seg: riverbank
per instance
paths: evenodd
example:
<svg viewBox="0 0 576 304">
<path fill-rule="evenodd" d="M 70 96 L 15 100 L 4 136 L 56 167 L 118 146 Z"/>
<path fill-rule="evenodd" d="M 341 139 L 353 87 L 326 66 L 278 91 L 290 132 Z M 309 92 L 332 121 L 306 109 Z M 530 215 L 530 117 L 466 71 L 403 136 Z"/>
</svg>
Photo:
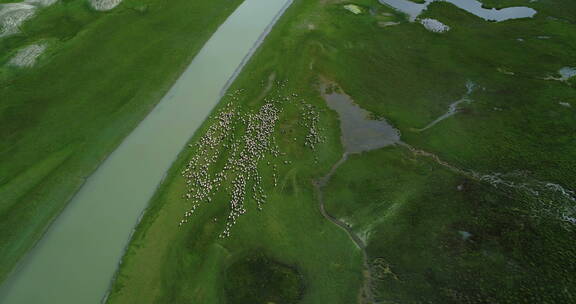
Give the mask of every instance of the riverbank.
<svg viewBox="0 0 576 304">
<path fill-rule="evenodd" d="M 0 144 L 0 195 L 2 199 L 0 207 L 0 241 L 3 245 L 0 249 L 0 278 L 4 278 L 23 254 L 32 247 L 86 179 L 107 156 L 156 104 L 216 29 L 242 1 L 173 1 L 169 7 L 162 1 L 150 0 L 146 1 L 126 1 L 108 14 L 89 10 L 83 1 L 61 2 L 44 9 L 23 26 L 22 33 L 0 40 L 0 46 L 5 54 L 22 45 L 44 38 L 56 41 L 49 53 L 30 69 L 3 69 L 0 97 L 3 103 L 0 109 L 0 129 L 2 140 Z"/>
<path fill-rule="evenodd" d="M 252 198 L 246 201 L 247 212 L 239 218 L 231 231 L 231 236 L 223 239 L 218 237 L 225 229 L 229 195 L 225 190 L 216 192 L 209 205 L 201 205 L 183 226 L 177 225 L 192 205 L 181 198 L 186 192 L 186 182 L 180 176 L 182 169 L 196 150 L 187 148 L 181 155 L 152 201 L 135 234 L 125 256 L 108 301 L 109 303 L 142 302 L 171 302 L 190 301 L 216 303 L 225 301 L 221 292 L 227 267 L 254 251 L 262 252 L 270 259 L 295 268 L 303 277 L 305 289 L 301 302 L 314 303 L 325 300 L 334 303 L 347 303 L 355 301 L 359 294 L 356 288 L 343 288 L 352 284 L 360 285 L 362 280 L 360 252 L 340 229 L 324 219 L 319 212 L 311 177 L 329 169 L 331 161 L 339 158 L 336 121 L 321 119 L 319 128 L 332 133 L 330 147 L 318 145 L 318 153 L 332 155 L 314 166 L 314 153 L 303 144 L 308 130 L 300 125 L 301 119 L 299 102 L 302 98 L 324 113 L 326 108 L 315 87 L 296 92 L 292 88 L 314 81 L 305 70 L 288 69 L 295 77 L 284 86 L 285 70 L 279 72 L 275 82 L 268 64 L 262 66 L 261 55 L 276 54 L 274 46 L 282 39 L 281 33 L 300 18 L 297 14 L 302 8 L 312 9 L 316 5 L 297 0 L 285 14 L 232 86 L 230 93 L 240 88 L 237 84 L 257 76 L 258 85 L 243 91 L 235 104 L 244 116 L 265 104 L 265 99 L 284 100 L 284 95 L 294 103 L 281 109 L 279 125 L 285 135 L 279 138 L 277 129 L 274 134 L 281 154 L 279 158 L 267 157 L 260 162 L 258 169 L 267 198 L 260 212 Z M 218 121 L 215 113 L 196 134 L 191 143 L 199 142 L 210 126 Z M 213 171 L 224 165 L 229 154 L 224 149 Z M 278 176 L 276 192 L 268 192 L 273 186 L 271 176 Z M 229 97 L 214 112 L 225 110 L 225 105 L 235 99 Z M 265 69 L 265 72 L 251 73 L 256 67 Z M 270 78 L 273 82 L 272 90 L 266 92 Z M 234 138 L 241 138 L 243 130 L 239 129 Z M 294 155 L 298 155 L 301 161 L 294 161 Z M 177 270 L 194 269 L 190 272 Z M 259 98 L 264 90 L 264 99 Z M 337 290 L 333 286 L 343 286 Z M 251 290 L 258 294 L 260 290 Z M 297 145 L 293 138 L 298 138 Z M 140 267 L 145 262 L 147 267 Z"/>
<path fill-rule="evenodd" d="M 575 252 L 571 242 L 570 209 L 573 197 L 576 147 L 564 134 L 574 134 L 572 109 L 557 103 L 576 98 L 573 84 L 541 79 L 568 65 L 576 53 L 574 24 L 552 18 L 561 9 L 551 1 L 538 1 L 539 12 L 534 17 L 490 23 L 446 2 L 433 2 L 421 17 L 438 20 L 451 29 L 439 34 L 395 11 L 372 0 L 353 1 L 362 13 L 350 12 L 339 1 L 295 1 L 229 90 L 231 96 L 223 101 L 190 142 L 191 148 L 184 150 L 152 201 L 124 257 L 108 303 L 169 302 L 227 303 L 227 296 L 223 291 L 227 281 L 256 281 L 255 274 L 230 272 L 229 266 L 257 253 L 297 270 L 305 286 L 300 303 L 345 303 L 364 302 L 367 288 L 378 302 L 497 303 L 569 302 L 575 289 L 571 272 Z M 237 183 L 223 182 L 220 174 L 233 155 L 233 143 L 247 134 L 245 128 L 233 128 L 233 140 L 215 145 L 204 155 L 198 145 L 231 104 L 238 117 L 231 121 L 245 122 L 270 102 L 280 114 L 273 134 L 280 156 L 268 155 L 258 161 L 258 178 L 245 184 L 241 209 L 235 209 Z M 321 76 L 332 80 L 374 119 L 383 118 L 400 131 L 402 144 L 350 156 L 336 171 L 322 192 L 325 211 L 339 221 L 332 222 L 323 218 L 312 182 L 326 175 L 343 154 L 338 117 L 326 104 L 319 91 Z M 185 173 L 190 160 L 201 154 L 211 161 L 199 171 L 206 173 L 207 189 L 218 188 L 197 201 L 191 190 Z M 363 278 L 362 254 L 338 223 L 342 223 L 365 243 L 371 281 Z M 299 104 L 309 104 L 318 116 L 319 128 L 313 133 L 304 121 L 310 112 Z M 453 105 L 453 113 L 422 132 L 414 131 L 439 119 L 462 95 L 472 101 Z M 322 139 L 310 149 L 305 138 L 314 133 Z M 265 303 L 266 292 L 255 287 L 241 292 L 259 295 Z M 230 236 L 220 237 L 235 210 Z M 574 3 L 564 0 L 565 10 L 574 9 Z M 476 84 L 469 97 L 467 83 Z M 268 91 L 270 78 L 275 84 Z"/>
<path fill-rule="evenodd" d="M 30 254 L 24 260 L 21 267 L 5 285 L 0 294 L 1 301 L 8 303 L 32 302 L 37 303 L 89 303 L 101 300 L 117 266 L 131 233 L 147 203 L 178 153 L 219 100 L 221 90 L 259 41 L 276 17 L 291 2 L 282 0 L 270 1 L 248 0 L 241 4 L 216 31 L 155 109 L 150 113 L 97 170 L 89 179 Z M 93 229 L 96 223 L 107 223 L 98 229 Z M 70 243 L 69 239 L 77 239 L 83 241 Z M 36 292 L 28 292 L 32 287 Z"/>
</svg>

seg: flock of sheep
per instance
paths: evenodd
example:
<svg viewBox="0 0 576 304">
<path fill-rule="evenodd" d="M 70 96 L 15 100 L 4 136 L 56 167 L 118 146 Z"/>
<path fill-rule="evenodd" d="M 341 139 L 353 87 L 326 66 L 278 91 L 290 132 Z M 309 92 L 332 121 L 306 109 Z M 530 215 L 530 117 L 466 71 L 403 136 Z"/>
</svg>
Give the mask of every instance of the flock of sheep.
<svg viewBox="0 0 576 304">
<path fill-rule="evenodd" d="M 265 99 L 264 103 L 256 113 L 242 113 L 237 108 L 236 103 L 243 91 L 238 90 L 228 96 L 233 99 L 220 111 L 216 115 L 214 121 L 208 128 L 205 133 L 194 145 L 189 146 L 194 149 L 194 154 L 181 173 L 186 180 L 187 190 L 183 198 L 193 203 L 191 207 L 179 222 L 180 226 L 188 222 L 188 218 L 194 214 L 201 203 L 210 203 L 217 192 L 224 186 L 225 191 L 229 194 L 229 211 L 224 230 L 220 233 L 221 238 L 229 237 L 231 228 L 236 224 L 239 217 L 247 212 L 245 202 L 249 193 L 257 205 L 257 209 L 261 210 L 267 198 L 262 183 L 263 179 L 258 167 L 268 155 L 277 158 L 286 154 L 280 152 L 274 136 L 280 117 L 281 112 L 284 107 L 283 103 L 289 103 L 295 101 L 297 94 L 283 97 L 279 95 L 273 99 Z M 314 150 L 321 139 L 318 131 L 319 113 L 312 105 L 301 101 L 299 109 L 301 114 L 300 125 L 308 129 L 308 133 L 305 138 L 304 146 Z M 266 165 L 272 166 L 272 185 L 277 187 L 278 179 L 278 169 L 276 165 L 267 160 Z M 284 87 L 285 83 L 278 82 L 279 86 Z M 284 164 L 289 165 L 290 161 L 284 160 Z M 221 169 L 215 168 L 219 162 Z"/>
</svg>

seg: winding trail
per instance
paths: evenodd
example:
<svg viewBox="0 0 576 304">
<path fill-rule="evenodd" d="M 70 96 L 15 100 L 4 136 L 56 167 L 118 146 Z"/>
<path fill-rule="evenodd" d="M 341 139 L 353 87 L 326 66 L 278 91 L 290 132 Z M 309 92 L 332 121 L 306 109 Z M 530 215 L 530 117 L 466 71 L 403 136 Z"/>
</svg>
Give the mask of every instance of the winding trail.
<svg viewBox="0 0 576 304">
<path fill-rule="evenodd" d="M 351 226 L 331 215 L 325 210 L 325 202 L 323 196 L 323 189 L 327 184 L 336 171 L 349 157 L 349 152 L 345 152 L 340 160 L 334 164 L 329 172 L 321 178 L 313 182 L 313 184 L 319 204 L 319 208 L 322 216 L 346 232 L 349 237 L 361 252 L 363 260 L 363 268 L 364 284 L 362 291 L 361 298 L 363 299 L 362 303 L 374 303 L 374 296 L 372 290 L 372 275 L 368 255 L 366 251 L 366 245 L 362 239 L 352 230 Z"/>
<path fill-rule="evenodd" d="M 373 279 L 372 268 L 366 248 L 366 242 L 355 233 L 350 225 L 330 214 L 326 210 L 323 190 L 328 184 L 338 168 L 347 161 L 351 154 L 365 152 L 395 145 L 407 149 L 415 155 L 430 158 L 436 163 L 461 176 L 481 182 L 486 182 L 496 188 L 507 187 L 521 191 L 537 198 L 546 191 L 551 198 L 550 202 L 556 203 L 559 198 L 568 203 L 567 207 L 558 212 L 548 214 L 549 217 L 563 222 L 568 225 L 576 225 L 576 208 L 572 207 L 573 202 L 576 202 L 576 192 L 554 183 L 537 181 L 527 182 L 510 180 L 503 174 L 496 173 L 490 174 L 482 174 L 474 171 L 461 168 L 442 159 L 436 154 L 416 148 L 402 141 L 400 132 L 385 120 L 372 119 L 370 113 L 355 103 L 350 96 L 346 95 L 337 84 L 321 76 L 320 92 L 329 107 L 338 114 L 341 132 L 341 142 L 345 152 L 339 160 L 334 164 L 326 175 L 312 182 L 319 205 L 319 209 L 323 217 L 346 232 L 348 236 L 361 252 L 363 261 L 363 268 L 364 284 L 360 291 L 359 298 L 359 303 L 376 303 L 373 288 Z M 418 132 L 425 131 L 445 119 L 457 113 L 459 104 L 473 101 L 470 97 L 477 85 L 469 80 L 466 84 L 466 93 L 458 100 L 449 105 L 448 111 L 423 128 L 412 130 Z M 544 200 L 543 205 L 534 207 L 540 209 L 547 207 Z"/>
<path fill-rule="evenodd" d="M 437 124 L 442 121 L 458 113 L 459 111 L 459 105 L 463 103 L 469 103 L 473 101 L 470 97 L 476 86 L 473 82 L 469 81 L 466 84 L 466 93 L 458 100 L 450 104 L 448 108 L 447 112 L 437 118 L 424 127 L 419 129 L 413 130 L 417 132 L 422 132 L 429 129 Z"/>
<path fill-rule="evenodd" d="M 223 90 L 227 89 L 254 53 L 281 15 L 291 4 L 292 0 L 245 0 L 213 34 L 170 90 L 149 114 L 87 180 L 67 206 L 46 231 L 43 237 L 25 257 L 0 288 L 0 303 L 7 304 L 61 304 L 98 303 L 104 301 L 119 263 L 132 234 L 151 198 L 178 154 L 219 101 Z"/>
<path fill-rule="evenodd" d="M 351 97 L 342 92 L 338 85 L 322 77 L 323 84 L 320 87 L 322 97 L 326 100 L 328 107 L 335 111 L 339 116 L 341 132 L 341 142 L 345 151 L 339 161 L 334 164 L 326 175 L 313 182 L 320 209 L 322 216 L 345 231 L 356 246 L 361 252 L 363 260 L 363 269 L 364 283 L 359 296 L 361 303 L 375 303 L 374 296 L 372 289 L 372 274 L 370 264 L 369 257 L 366 251 L 366 243 L 353 231 L 351 226 L 339 219 L 331 215 L 326 211 L 323 190 L 337 170 L 348 158 L 351 154 L 364 152 L 378 149 L 395 144 L 400 142 L 400 132 L 391 125 L 385 120 L 373 119 L 369 112 L 362 108 L 353 101 Z"/>
<path fill-rule="evenodd" d="M 327 212 L 325 207 L 324 190 L 339 167 L 346 162 L 351 154 L 350 152 L 344 152 L 341 158 L 333 165 L 328 173 L 322 177 L 312 182 L 319 205 L 319 209 L 323 217 L 346 232 L 350 239 L 361 252 L 363 261 L 363 272 L 364 282 L 360 296 L 360 303 L 376 303 L 372 287 L 373 281 L 372 269 L 366 249 L 367 245 L 353 230 L 351 226 Z M 538 192 L 529 185 L 506 180 L 502 176 L 495 174 L 488 175 L 462 169 L 443 160 L 437 155 L 433 153 L 418 149 L 406 143 L 400 141 L 396 143 L 399 147 L 404 147 L 416 155 L 429 158 L 438 164 L 459 175 L 481 182 L 487 182 L 494 187 L 505 186 L 529 193 L 535 196 L 539 196 L 541 191 L 549 191 L 557 194 L 560 198 L 572 203 L 576 201 L 576 192 L 565 189 L 562 186 L 548 182 L 538 182 L 536 186 L 541 186 Z M 556 219 L 571 225 L 576 225 L 576 219 L 571 212 L 552 214 Z"/>
</svg>

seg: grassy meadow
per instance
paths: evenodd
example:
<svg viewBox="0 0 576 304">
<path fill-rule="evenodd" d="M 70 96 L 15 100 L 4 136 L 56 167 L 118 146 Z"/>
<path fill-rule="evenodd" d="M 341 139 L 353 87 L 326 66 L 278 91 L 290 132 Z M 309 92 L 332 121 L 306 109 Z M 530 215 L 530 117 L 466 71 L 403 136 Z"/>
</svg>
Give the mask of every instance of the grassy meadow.
<svg viewBox="0 0 576 304">
<path fill-rule="evenodd" d="M 247 199 L 247 213 L 239 218 L 230 238 L 220 238 L 229 209 L 230 193 L 218 191 L 210 203 L 202 204 L 183 226 L 177 224 L 190 206 L 183 198 L 187 188 L 181 172 L 197 151 L 192 147 L 183 151 L 151 202 L 127 250 L 107 303 L 344 303 L 369 302 L 360 293 L 367 272 L 372 278 L 370 287 L 377 303 L 568 303 L 574 300 L 576 288 L 574 278 L 576 247 L 572 242 L 575 226 L 560 213 L 573 215 L 576 163 L 575 124 L 576 91 L 574 81 L 563 82 L 546 79 L 565 66 L 575 66 L 576 48 L 575 2 L 567 1 L 521 2 L 540 11 L 534 18 L 489 23 L 447 3 L 432 3 L 423 16 L 440 20 L 452 29 L 443 34 L 429 32 L 421 24 L 408 22 L 405 16 L 373 0 L 357 0 L 353 2 L 295 0 L 229 90 L 243 89 L 235 107 L 245 116 L 258 110 L 268 98 L 279 99 L 296 94 L 316 109 L 320 116 L 320 133 L 324 140 L 312 151 L 302 144 L 307 131 L 301 123 L 302 113 L 290 102 L 281 103 L 280 121 L 273 135 L 284 156 L 263 158 L 258 167 L 268 199 L 261 212 L 254 201 Z M 334 81 L 362 107 L 387 120 L 400 130 L 404 144 L 351 156 L 335 173 L 324 190 L 327 212 L 346 222 L 366 243 L 370 269 L 363 269 L 361 253 L 343 230 L 321 216 L 312 182 L 327 174 L 342 153 L 337 115 L 326 106 L 318 91 L 320 77 Z M 417 131 L 447 112 L 450 104 L 464 96 L 469 81 L 476 87 L 456 114 L 424 131 Z M 216 121 L 217 114 L 233 101 L 226 97 L 189 143 L 194 146 Z M 221 153 L 210 172 L 217 172 L 230 154 L 226 148 L 218 148 Z M 357 16 L 342 7 L 352 2 L 364 10 Z M 267 162 L 279 167 L 277 188 L 270 182 L 274 174 Z M 273 282 L 266 281 L 264 273 L 279 278 Z M 271 90 L 267 90 L 267 80 L 276 78 Z"/>
<path fill-rule="evenodd" d="M 527 197 L 457 174 L 426 157 L 416 155 L 407 149 L 394 147 L 351 157 L 337 172 L 326 189 L 327 211 L 349 223 L 355 231 L 368 240 L 367 252 L 369 256 L 374 279 L 373 284 L 377 300 L 396 303 L 570 303 L 576 283 L 570 274 L 574 269 L 573 259 L 576 255 L 576 249 L 570 242 L 574 231 L 561 225 L 557 219 L 542 217 L 528 205 L 535 197 Z M 369 170 L 376 167 L 380 170 Z"/>
<path fill-rule="evenodd" d="M 54 217 L 61 211 L 74 193 L 99 164 L 156 104 L 215 30 L 242 1 L 235 0 L 195 1 L 171 0 L 127 0 L 111 12 L 95 12 L 84 0 L 62 0 L 38 13 L 23 25 L 21 33 L 0 39 L 0 274 L 0 280 L 5 277 L 19 259 L 41 236 Z M 18 68 L 6 64 L 19 48 L 38 42 L 48 42 L 48 48 L 33 68 Z"/>
</svg>

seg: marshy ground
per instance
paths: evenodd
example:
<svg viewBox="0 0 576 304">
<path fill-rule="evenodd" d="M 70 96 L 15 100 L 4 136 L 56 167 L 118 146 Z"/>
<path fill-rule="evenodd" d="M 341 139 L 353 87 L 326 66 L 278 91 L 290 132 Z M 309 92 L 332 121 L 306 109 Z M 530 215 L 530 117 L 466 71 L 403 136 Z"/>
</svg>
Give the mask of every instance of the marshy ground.
<svg viewBox="0 0 576 304">
<path fill-rule="evenodd" d="M 576 102 L 575 80 L 561 81 L 544 79 L 548 74 L 558 78 L 561 67 L 572 66 L 576 48 L 575 18 L 566 11 L 576 12 L 572 2 L 537 1 L 513 1 L 509 5 L 530 7 L 539 12 L 534 17 L 490 23 L 447 2 L 432 2 L 419 18 L 433 19 L 450 28 L 446 31 L 433 31 L 375 0 L 347 1 L 296 1 L 231 88 L 243 90 L 236 103 L 244 113 L 254 113 L 270 99 L 296 94 L 318 112 L 318 129 L 320 141 L 312 151 L 304 145 L 307 129 L 301 125 L 303 109 L 278 102 L 279 117 L 273 135 L 282 157 L 265 156 L 258 165 L 262 189 L 246 193 L 246 213 L 236 221 L 229 238 L 218 238 L 230 209 L 230 194 L 215 195 L 209 203 L 203 203 L 184 226 L 175 225 L 181 213 L 187 209 L 185 180 L 178 175 L 185 163 L 195 155 L 194 148 L 183 153 L 151 206 L 123 263 L 110 303 L 129 302 L 134 299 L 159 301 L 223 303 L 233 300 L 218 291 L 230 280 L 255 280 L 246 272 L 236 277 L 225 270 L 236 261 L 257 252 L 297 270 L 305 287 L 299 303 L 512 303 L 571 302 L 576 286 L 571 273 L 575 268 L 576 247 L 571 242 L 574 232 L 576 145 L 572 136 L 576 130 L 573 108 L 565 105 Z M 374 121 L 385 121 L 402 135 L 390 144 L 343 157 L 347 142 L 341 138 L 339 114 L 327 104 L 319 89 L 324 79 L 330 79 Z M 314 190 L 315 182 L 328 175 L 322 190 L 325 210 L 321 211 Z M 190 143 L 196 143 L 217 120 L 212 117 Z M 267 196 L 260 212 L 258 200 L 249 197 L 261 191 Z M 283 83 L 267 90 L 268 78 Z M 227 100 L 214 113 L 214 118 L 226 108 Z M 140 298 L 136 290 L 153 290 Z M 143 263 L 150 263 L 152 269 L 140 270 Z"/>
</svg>

